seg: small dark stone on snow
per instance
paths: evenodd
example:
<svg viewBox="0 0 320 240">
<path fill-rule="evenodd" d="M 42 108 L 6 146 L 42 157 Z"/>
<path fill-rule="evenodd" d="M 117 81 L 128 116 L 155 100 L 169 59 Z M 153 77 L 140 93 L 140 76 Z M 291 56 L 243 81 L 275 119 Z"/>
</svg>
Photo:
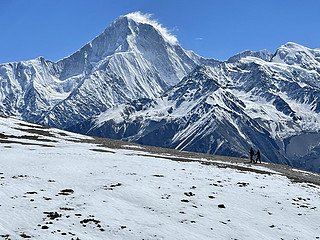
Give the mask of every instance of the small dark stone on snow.
<svg viewBox="0 0 320 240">
<path fill-rule="evenodd" d="M 249 183 L 243 182 L 239 182 L 236 184 L 240 187 L 245 187 L 249 185 Z"/>
<path fill-rule="evenodd" d="M 109 186 L 112 188 L 117 187 L 123 185 L 120 183 L 116 183 L 118 184 L 113 184 Z"/>
<path fill-rule="evenodd" d="M 195 194 L 191 192 L 186 192 L 183 194 L 189 197 L 196 195 Z"/>
<path fill-rule="evenodd" d="M 60 207 L 60 210 L 69 211 L 75 210 L 73 209 L 75 208 L 62 207 Z"/>
<path fill-rule="evenodd" d="M 37 194 L 37 192 L 33 191 L 29 191 L 31 192 L 27 192 L 24 194 Z"/>
<path fill-rule="evenodd" d="M 29 176 L 26 175 L 17 175 L 19 176 L 15 176 L 11 177 L 14 179 L 21 178 L 25 178 Z"/>
<path fill-rule="evenodd" d="M 62 195 L 69 195 L 74 193 L 74 190 L 72 189 L 64 189 L 62 190 L 57 194 Z"/>
<path fill-rule="evenodd" d="M 91 219 L 82 219 L 84 220 L 80 221 L 80 223 L 87 223 L 91 221 L 92 222 L 96 223 L 97 224 L 101 222 L 99 220 Z"/>
<path fill-rule="evenodd" d="M 23 238 L 30 238 L 32 237 L 26 234 L 27 233 L 23 233 L 19 235 Z"/>
<path fill-rule="evenodd" d="M 112 190 L 116 187 L 118 187 L 122 185 L 121 183 L 116 183 L 118 184 L 112 184 L 109 186 L 107 186 L 107 185 L 103 187 L 105 191 L 106 190 Z"/>
<path fill-rule="evenodd" d="M 44 214 L 46 214 L 48 218 L 51 218 L 49 219 L 53 220 L 62 216 L 62 215 L 56 212 L 44 212 Z"/>
</svg>

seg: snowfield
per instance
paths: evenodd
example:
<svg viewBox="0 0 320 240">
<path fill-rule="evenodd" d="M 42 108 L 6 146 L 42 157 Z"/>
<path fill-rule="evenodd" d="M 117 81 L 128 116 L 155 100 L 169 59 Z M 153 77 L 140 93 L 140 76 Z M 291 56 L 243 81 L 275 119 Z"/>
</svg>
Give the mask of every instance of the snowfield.
<svg viewBox="0 0 320 240">
<path fill-rule="evenodd" d="M 108 148 L 99 140 L 76 134 L 32 124 L 9 118 L 0 118 L 0 239 L 228 239 L 320 239 L 320 199 L 319 174 L 293 170 L 294 174 L 311 175 L 316 179 L 314 183 L 295 182 L 274 169 L 274 165 L 264 163 L 256 165 L 247 164 L 245 160 L 231 161 L 225 165 L 223 159 L 215 161 L 203 158 L 186 158 L 176 157 L 171 154 L 151 153 L 146 147 L 113 140 Z"/>
</svg>

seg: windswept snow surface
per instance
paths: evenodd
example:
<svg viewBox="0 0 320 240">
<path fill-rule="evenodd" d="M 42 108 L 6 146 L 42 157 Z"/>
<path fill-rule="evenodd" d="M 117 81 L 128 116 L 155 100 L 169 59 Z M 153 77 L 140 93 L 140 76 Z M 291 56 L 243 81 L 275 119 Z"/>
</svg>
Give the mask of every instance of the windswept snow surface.
<svg viewBox="0 0 320 240">
<path fill-rule="evenodd" d="M 89 239 L 310 239 L 318 239 L 320 235 L 320 189 L 317 185 L 291 182 L 288 178 L 267 170 L 268 163 L 259 165 L 258 169 L 267 171 L 261 174 L 229 168 L 220 168 L 212 165 L 200 164 L 206 161 L 173 161 L 163 155 L 151 155 L 144 151 L 143 146 L 135 148 L 123 142 L 124 149 L 112 149 L 95 144 L 92 138 L 22 122 L 17 120 L 0 117 L 0 124 L 0 238 L 5 239 Z"/>
</svg>

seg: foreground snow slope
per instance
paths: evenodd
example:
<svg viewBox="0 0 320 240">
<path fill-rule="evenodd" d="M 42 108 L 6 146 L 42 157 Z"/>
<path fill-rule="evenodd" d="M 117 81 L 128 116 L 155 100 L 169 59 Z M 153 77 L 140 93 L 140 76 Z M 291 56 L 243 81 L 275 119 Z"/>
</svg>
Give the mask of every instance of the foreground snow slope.
<svg viewBox="0 0 320 240">
<path fill-rule="evenodd" d="M 118 141 L 97 139 L 23 122 L 14 119 L 0 117 L 0 239 L 7 239 L 206 239 L 320 239 L 320 200 L 319 175 L 287 168 L 289 178 L 295 177 L 298 183 L 283 175 L 283 166 L 271 164 L 251 165 L 240 159 L 222 157 L 205 155 L 146 147 Z"/>
</svg>

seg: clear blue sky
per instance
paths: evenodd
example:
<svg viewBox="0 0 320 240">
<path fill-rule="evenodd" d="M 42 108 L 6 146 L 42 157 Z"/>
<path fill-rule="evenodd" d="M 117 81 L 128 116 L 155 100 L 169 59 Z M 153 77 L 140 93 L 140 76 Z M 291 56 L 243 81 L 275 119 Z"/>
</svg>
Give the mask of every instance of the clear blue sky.
<svg viewBox="0 0 320 240">
<path fill-rule="evenodd" d="M 102 32 L 118 16 L 137 11 L 154 14 L 154 18 L 171 31 L 178 39 L 183 48 L 191 50 L 204 57 L 224 60 L 237 53 L 248 49 L 253 50 L 267 49 L 273 53 L 280 46 L 290 40 L 311 48 L 320 48 L 320 1 L 316 0 L 194 0 L 76 0 L 0 0 L 0 63 L 25 60 L 42 56 L 49 60 L 56 61 L 73 53 Z"/>
</svg>

